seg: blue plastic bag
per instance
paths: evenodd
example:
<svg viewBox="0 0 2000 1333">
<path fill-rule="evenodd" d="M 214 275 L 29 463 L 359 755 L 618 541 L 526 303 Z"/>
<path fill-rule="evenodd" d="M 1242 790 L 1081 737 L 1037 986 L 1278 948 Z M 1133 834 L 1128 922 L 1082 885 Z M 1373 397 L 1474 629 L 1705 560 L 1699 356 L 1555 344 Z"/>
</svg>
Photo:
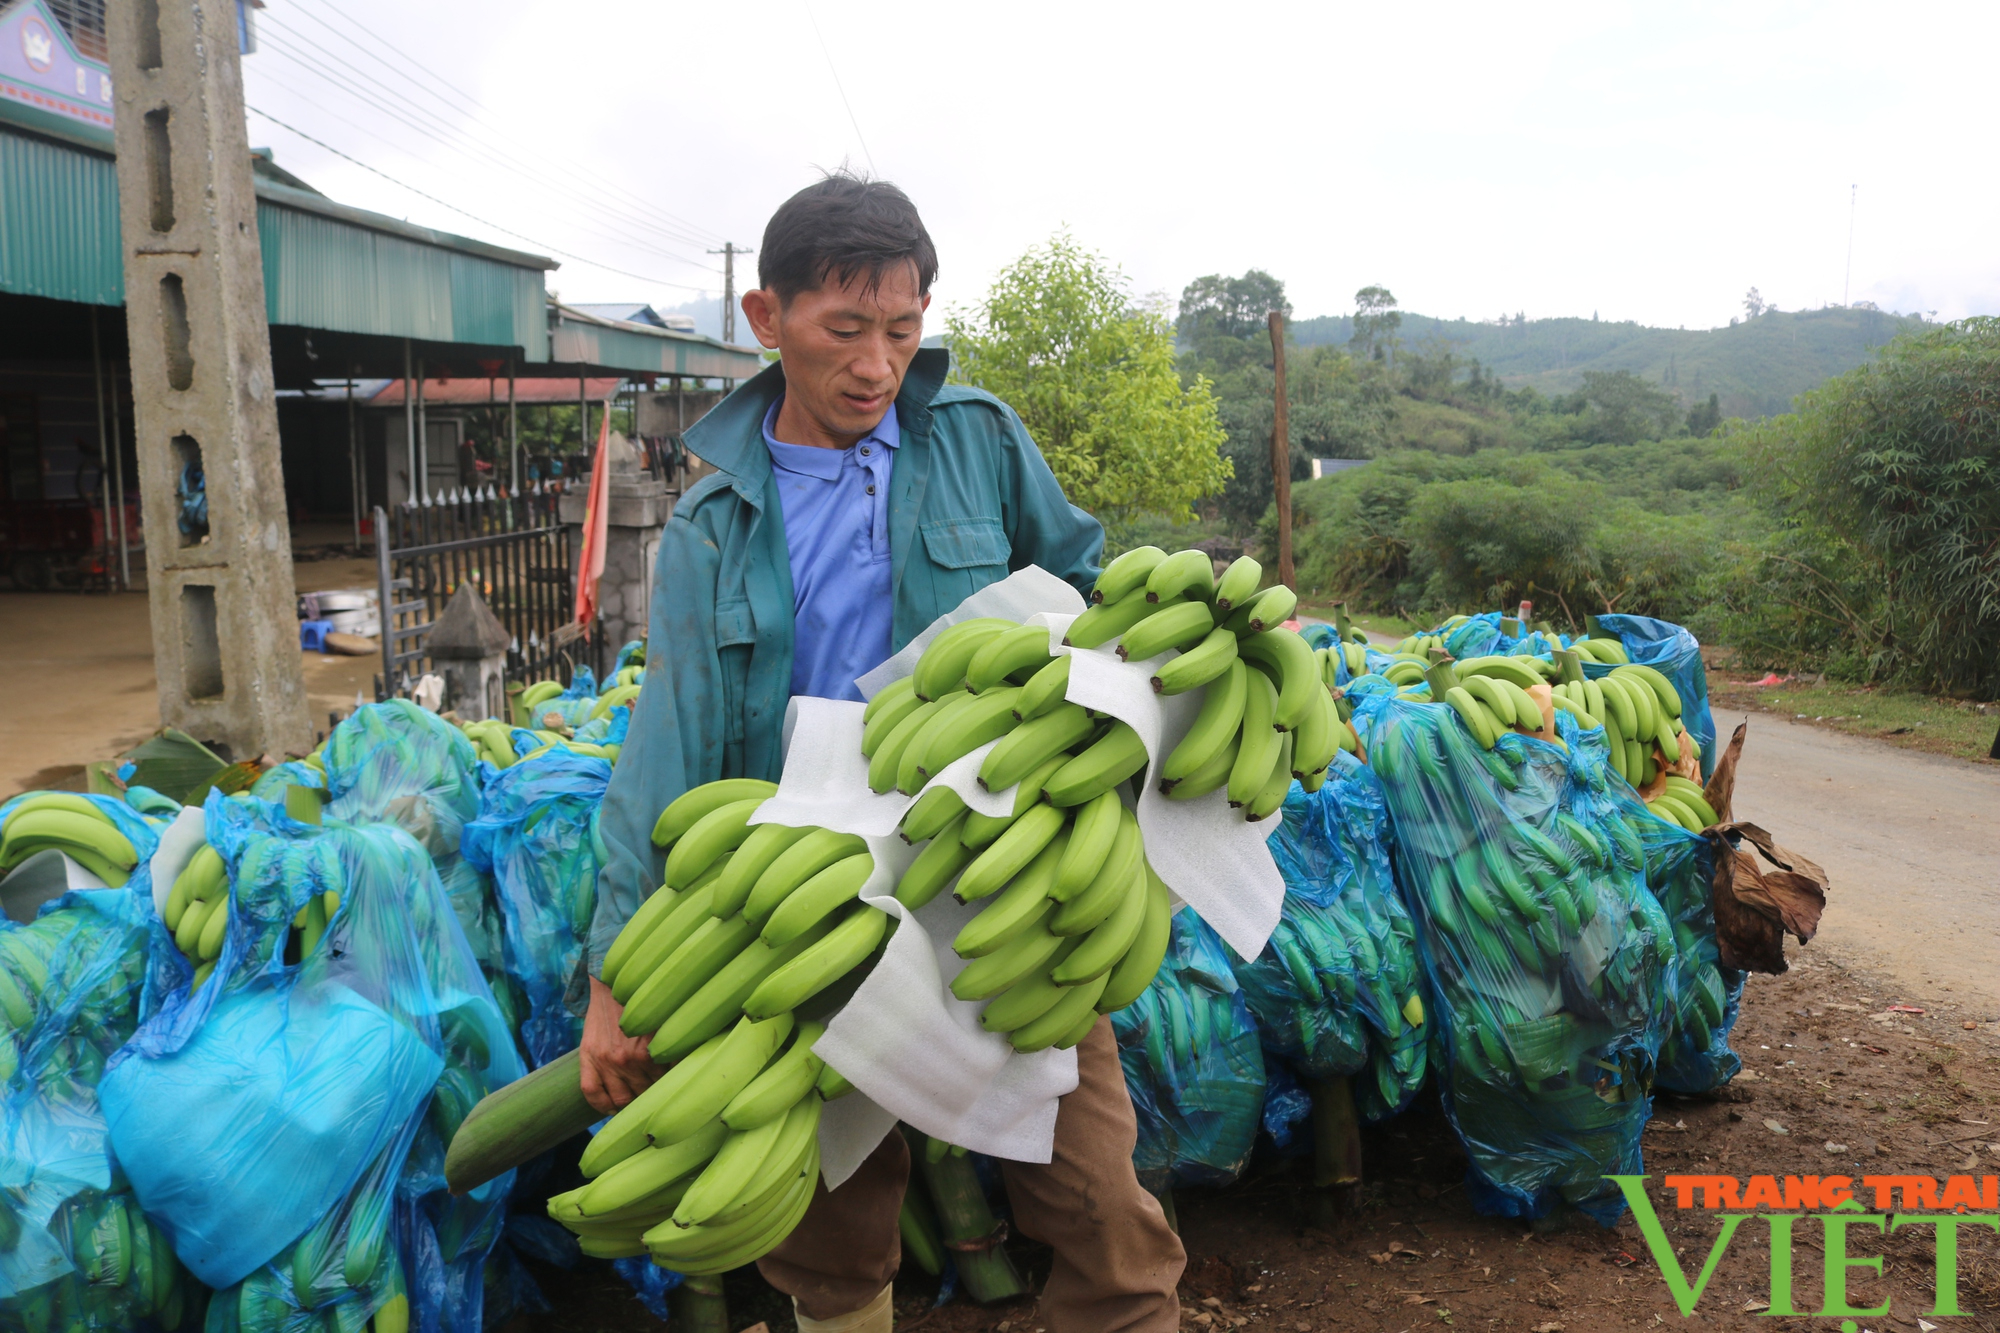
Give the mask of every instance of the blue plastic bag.
<svg viewBox="0 0 2000 1333">
<path fill-rule="evenodd" d="M 1256 1140 L 1264 1101 L 1265 1069 L 1257 1028 L 1235 980 L 1224 944 L 1189 908 L 1176 914 L 1168 954 L 1152 985 L 1134 1003 L 1111 1017 L 1139 1125 L 1133 1163 L 1142 1183 L 1155 1192 L 1174 1184 L 1219 1185 L 1233 1180 L 1247 1163 Z"/>
<path fill-rule="evenodd" d="M 1308 793 L 1296 782 L 1284 803 L 1281 823 L 1267 841 L 1287 887 L 1281 918 L 1266 949 L 1252 962 L 1237 962 L 1235 970 L 1267 1051 L 1286 1059 L 1307 1079 L 1358 1075 L 1356 1098 L 1372 1121 L 1401 1111 L 1423 1082 L 1425 1071 L 1421 986 L 1413 923 L 1395 887 L 1390 857 L 1393 841 L 1384 794 L 1375 774 L 1353 756 L 1340 753 L 1319 792 Z"/>
<path fill-rule="evenodd" d="M 149 876 L 143 865 L 123 889 L 75 891 L 47 904 L 30 925 L 0 920 L 0 984 L 8 993 L 0 1008 L 0 1243 L 0 1326 L 122 1331 L 148 1320 L 171 1330 L 200 1312 L 194 1289 L 163 1234 L 150 1224 L 110 1156 L 98 1089 L 104 1063 L 136 1026 L 151 903 Z"/>
<path fill-rule="evenodd" d="M 468 863 L 492 879 L 503 919 L 506 968 L 525 994 L 530 1009 L 521 1026 L 521 1039 L 536 1068 L 577 1046 L 582 1021 L 568 1011 L 563 997 L 583 953 L 595 905 L 595 884 L 599 861 L 593 829 L 612 770 L 609 762 L 558 748 L 499 772 L 487 785 L 479 817 L 466 825 L 461 846 Z"/>
<path fill-rule="evenodd" d="M 1618 637 L 1632 663 L 1652 666 L 1666 676 L 1682 700 L 1682 726 L 1699 746 L 1702 779 L 1712 775 L 1717 757 L 1715 750 L 1716 734 L 1708 697 L 1705 669 L 1698 640 L 1686 628 L 1661 620 L 1637 615 L 1607 614 L 1596 617 L 1600 630 Z M 1583 665 L 1586 676 L 1596 678 L 1609 674 L 1613 667 L 1586 661 Z"/>
<path fill-rule="evenodd" d="M 1556 715 L 1562 746 L 1508 731 L 1491 750 L 1482 749 L 1451 707 L 1374 695 L 1357 704 L 1356 718 L 1395 819 L 1400 886 L 1419 922 L 1420 955 L 1428 984 L 1432 1066 L 1442 1083 L 1445 1109 L 1471 1159 L 1468 1192 L 1482 1212 L 1537 1218 L 1563 1203 L 1610 1225 L 1624 1210 L 1623 1198 L 1604 1176 L 1641 1172 L 1640 1136 L 1650 1112 L 1655 1063 L 1671 1014 L 1668 972 L 1675 950 L 1671 926 L 1643 880 L 1644 852 L 1625 812 L 1630 790 L 1610 778 L 1603 731 L 1580 732 L 1569 713 Z"/>
<path fill-rule="evenodd" d="M 1673 1013 L 1672 1027 L 1660 1054 L 1656 1086 L 1686 1094 L 1706 1094 L 1726 1084 L 1743 1066 L 1727 1040 L 1738 1016 L 1746 974 L 1720 965 L 1712 896 L 1714 848 L 1707 839 L 1655 816 L 1636 800 L 1627 802 L 1628 818 L 1639 832 L 1645 850 L 1647 884 L 1671 923 L 1677 953 L 1668 979 Z"/>
</svg>

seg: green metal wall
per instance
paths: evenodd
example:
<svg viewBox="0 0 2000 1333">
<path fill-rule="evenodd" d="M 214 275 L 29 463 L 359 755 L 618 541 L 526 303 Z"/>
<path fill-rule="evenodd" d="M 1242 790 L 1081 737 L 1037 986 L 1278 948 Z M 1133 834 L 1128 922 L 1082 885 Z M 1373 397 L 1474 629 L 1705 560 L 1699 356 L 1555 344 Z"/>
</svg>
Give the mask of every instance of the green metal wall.
<svg viewBox="0 0 2000 1333">
<path fill-rule="evenodd" d="M 113 160 L 42 140 L 0 131 L 0 290 L 45 298 L 109 306 L 123 305 L 123 281 L 116 174 Z"/>
<path fill-rule="evenodd" d="M 543 273 L 259 199 L 258 214 L 269 322 L 332 331 L 522 348 L 528 361 L 546 360 L 549 347 Z M 107 156 L 0 129 L 0 291 L 113 307 L 123 304 L 123 276 L 115 164 Z"/>
</svg>

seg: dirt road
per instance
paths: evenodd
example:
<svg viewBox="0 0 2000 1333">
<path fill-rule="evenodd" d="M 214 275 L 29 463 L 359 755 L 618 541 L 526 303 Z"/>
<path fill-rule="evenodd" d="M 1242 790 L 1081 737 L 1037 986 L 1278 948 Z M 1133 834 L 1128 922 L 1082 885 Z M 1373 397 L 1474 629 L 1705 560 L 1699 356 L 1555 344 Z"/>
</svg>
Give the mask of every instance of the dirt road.
<svg viewBox="0 0 2000 1333">
<path fill-rule="evenodd" d="M 1822 864 L 1833 887 L 1820 935 L 1811 946 L 1872 972 L 1890 975 L 1919 992 L 1926 985 L 1952 990 L 1963 1004 L 1976 995 L 2000 1019 L 2000 769 L 1901 749 L 1760 713 L 1751 714 L 1736 796 L 1736 817 L 1761 824 L 1781 843 Z M 1744 713 L 1717 715 L 1717 730 L 1724 741 Z"/>
</svg>

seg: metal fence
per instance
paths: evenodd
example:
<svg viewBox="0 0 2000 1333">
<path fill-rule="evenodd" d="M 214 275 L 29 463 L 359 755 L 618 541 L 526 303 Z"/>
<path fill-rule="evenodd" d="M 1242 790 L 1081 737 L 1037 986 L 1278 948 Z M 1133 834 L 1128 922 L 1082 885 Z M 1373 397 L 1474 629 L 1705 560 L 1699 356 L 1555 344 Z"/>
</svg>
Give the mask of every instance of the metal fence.
<svg viewBox="0 0 2000 1333">
<path fill-rule="evenodd" d="M 575 637 L 570 535 L 558 517 L 556 492 L 537 488 L 509 497 L 488 486 L 483 492 L 461 491 L 388 510 L 374 508 L 381 615 L 382 671 L 376 681 L 377 700 L 407 695 L 431 665 L 428 650 L 429 631 L 458 587 L 469 579 L 512 638 L 506 671 L 510 680 L 565 679 L 578 664 L 597 664 L 601 651 L 598 631 Z"/>
</svg>

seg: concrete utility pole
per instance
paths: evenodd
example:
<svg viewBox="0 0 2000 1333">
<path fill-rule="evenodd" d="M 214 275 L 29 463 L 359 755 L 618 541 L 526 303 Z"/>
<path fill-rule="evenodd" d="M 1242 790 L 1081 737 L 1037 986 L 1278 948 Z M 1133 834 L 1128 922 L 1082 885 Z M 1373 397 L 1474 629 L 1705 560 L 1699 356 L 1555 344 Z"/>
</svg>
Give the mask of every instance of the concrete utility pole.
<svg viewBox="0 0 2000 1333">
<path fill-rule="evenodd" d="M 1296 590 L 1292 551 L 1292 521 L 1284 330 L 1285 318 L 1282 312 L 1273 310 L 1268 315 L 1268 326 L 1273 349 L 1275 378 L 1274 423 L 1271 452 L 1278 533 L 1278 582 Z"/>
<path fill-rule="evenodd" d="M 306 752 L 314 739 L 302 677 L 290 542 L 285 507 L 261 259 L 244 113 L 234 5 L 216 0 L 138 0 L 106 6 L 116 100 L 115 126 L 127 316 L 136 423 L 135 446 L 146 513 L 149 602 L 162 722 L 222 747 L 235 759 Z M 193 468 L 206 478 L 207 533 L 182 533 L 178 484 Z"/>
<path fill-rule="evenodd" d="M 725 281 L 722 305 L 722 342 L 733 343 L 735 339 L 736 317 L 736 299 L 734 279 L 734 258 L 740 255 L 751 255 L 754 251 L 735 247 L 732 242 L 726 242 L 722 250 L 708 250 L 708 254 L 722 254 L 725 261 L 724 273 Z"/>
</svg>

